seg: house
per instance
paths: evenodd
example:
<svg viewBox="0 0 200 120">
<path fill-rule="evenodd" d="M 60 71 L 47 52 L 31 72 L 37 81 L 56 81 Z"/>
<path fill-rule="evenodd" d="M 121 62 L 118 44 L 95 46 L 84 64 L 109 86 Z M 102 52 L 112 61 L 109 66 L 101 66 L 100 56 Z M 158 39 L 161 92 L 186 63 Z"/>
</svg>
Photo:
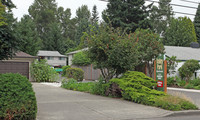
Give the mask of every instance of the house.
<svg viewBox="0 0 200 120">
<path fill-rule="evenodd" d="M 72 65 L 72 60 L 75 53 L 76 55 L 76 53 L 88 50 L 88 48 L 84 48 L 84 49 L 79 50 L 68 53 L 67 52 L 68 60 L 68 65 L 72 66 L 70 65 Z"/>
<path fill-rule="evenodd" d="M 164 46 L 165 48 L 166 56 L 173 57 L 171 56 L 176 56 L 176 59 L 179 61 L 177 66 L 175 70 L 177 72 L 174 74 L 169 76 L 177 76 L 179 75 L 178 70 L 185 62 L 186 61 L 191 59 L 198 60 L 200 63 L 200 49 L 198 46 L 197 48 L 187 47 L 171 46 Z M 199 77 L 200 73 L 200 70 L 198 70 L 197 72 L 196 70 L 195 76 L 198 77 Z"/>
<path fill-rule="evenodd" d="M 32 63 L 37 57 L 29 55 L 30 54 L 25 53 L 20 51 L 20 52 L 15 53 L 15 54 L 12 59 L 11 59 L 0 61 L 0 73 L 19 73 L 25 76 L 31 81 L 33 81 L 32 76 L 31 78 L 30 67 Z"/>
<path fill-rule="evenodd" d="M 66 60 L 67 57 L 65 55 L 61 55 L 58 51 L 49 51 L 39 50 L 37 55 L 40 61 L 40 59 L 46 59 L 48 64 L 54 67 L 57 67 L 66 66 L 66 62 L 67 58 Z"/>
</svg>

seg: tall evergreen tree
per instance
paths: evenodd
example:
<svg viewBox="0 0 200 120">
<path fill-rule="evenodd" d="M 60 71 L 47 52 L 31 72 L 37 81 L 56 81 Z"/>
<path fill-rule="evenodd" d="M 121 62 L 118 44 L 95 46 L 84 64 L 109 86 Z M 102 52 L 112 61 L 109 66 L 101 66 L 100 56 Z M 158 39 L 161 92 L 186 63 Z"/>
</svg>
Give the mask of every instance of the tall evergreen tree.
<svg viewBox="0 0 200 120">
<path fill-rule="evenodd" d="M 31 55 L 36 55 L 38 51 L 41 47 L 41 41 L 36 30 L 36 26 L 35 24 L 29 15 L 24 15 L 20 22 L 18 22 L 15 30 L 19 36 L 18 36 L 21 41 L 22 41 L 20 45 L 19 50 L 20 50 L 27 53 Z"/>
<path fill-rule="evenodd" d="M 48 39 L 48 41 L 44 41 L 48 43 L 43 43 L 47 45 L 42 49 L 46 50 L 57 51 L 63 54 L 64 54 L 66 50 L 64 48 L 65 44 L 64 43 L 65 40 L 63 36 L 62 35 L 61 25 L 60 24 L 55 22 L 56 23 L 49 24 L 48 28 L 50 29 L 45 33 L 46 39 Z"/>
<path fill-rule="evenodd" d="M 97 12 L 97 7 L 98 6 L 94 5 L 92 11 L 91 21 L 93 25 L 98 23 L 99 19 L 98 14 L 99 16 L 98 10 Z"/>
<path fill-rule="evenodd" d="M 194 25 L 197 38 L 197 40 L 200 44 L 200 5 L 199 3 L 198 8 L 196 12 L 196 14 L 194 20 Z"/>
<path fill-rule="evenodd" d="M 153 6 L 151 10 L 150 18 L 152 29 L 152 30 L 161 35 L 164 36 L 166 30 L 168 25 L 169 25 L 170 21 L 173 16 L 172 6 L 171 8 L 170 4 L 171 0 L 159 0 L 158 8 L 157 6 Z"/>
<path fill-rule="evenodd" d="M 0 25 L 0 60 L 2 60 L 6 59 L 11 58 L 18 49 L 21 41 L 18 39 L 17 38 L 15 29 L 14 31 L 16 20 L 13 16 L 12 11 L 11 9 L 13 8 L 9 5 L 11 4 L 8 5 L 7 3 L 12 3 L 12 1 L 10 0 L 7 1 L 3 0 L 4 1 L 0 2 L 1 3 L 5 6 L 5 9 L 1 9 L 1 13 L 3 18 L 4 18 L 2 22 L 4 23 Z M 5 10 L 8 9 L 8 11 Z"/>
<path fill-rule="evenodd" d="M 89 27 L 90 23 L 91 14 L 89 10 L 87 5 L 82 5 L 84 6 L 79 7 L 76 12 L 77 27 L 76 29 L 75 42 L 77 46 L 80 44 L 81 38 L 83 36 L 83 32 L 87 32 L 89 31 Z"/>
<path fill-rule="evenodd" d="M 148 7 L 144 5 L 145 3 L 145 1 L 143 0 L 109 0 L 106 11 L 103 13 L 103 17 L 104 21 L 108 23 L 111 22 L 112 26 L 112 27 L 116 28 L 118 27 L 122 27 L 122 28 L 127 30 L 127 32 L 133 32 L 138 28 L 149 28 L 149 26 L 148 13 L 149 13 L 147 9 Z"/>
<path fill-rule="evenodd" d="M 49 25 L 56 22 L 56 14 L 55 16 L 57 9 L 57 5 L 55 1 L 56 0 L 35 0 L 33 4 L 29 7 L 29 13 L 34 20 L 34 21 L 36 24 L 38 33 L 43 42 L 43 47 L 44 49 L 47 45 L 48 47 L 48 38 L 47 40 L 45 35 L 49 30 Z"/>
<path fill-rule="evenodd" d="M 184 17 L 180 17 L 177 19 L 173 18 L 172 20 L 171 18 L 170 24 L 166 31 L 166 33 L 163 39 L 163 41 L 164 45 L 175 46 L 183 46 L 187 47 L 190 46 L 191 42 L 197 42 L 196 34 L 195 31 L 193 23 L 190 19 L 191 18 Z"/>
</svg>

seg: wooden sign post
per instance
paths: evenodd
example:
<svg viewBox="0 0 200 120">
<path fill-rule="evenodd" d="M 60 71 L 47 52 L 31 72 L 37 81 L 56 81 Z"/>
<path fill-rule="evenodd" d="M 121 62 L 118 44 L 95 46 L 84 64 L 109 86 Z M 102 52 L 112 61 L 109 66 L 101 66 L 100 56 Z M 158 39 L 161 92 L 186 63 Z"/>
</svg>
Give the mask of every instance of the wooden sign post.
<svg viewBox="0 0 200 120">
<path fill-rule="evenodd" d="M 161 56 L 160 54 L 154 62 L 154 79 L 157 80 L 157 86 L 158 90 L 163 91 L 166 93 L 167 93 L 167 61 L 163 59 L 165 59 L 163 54 L 161 54 Z"/>
</svg>

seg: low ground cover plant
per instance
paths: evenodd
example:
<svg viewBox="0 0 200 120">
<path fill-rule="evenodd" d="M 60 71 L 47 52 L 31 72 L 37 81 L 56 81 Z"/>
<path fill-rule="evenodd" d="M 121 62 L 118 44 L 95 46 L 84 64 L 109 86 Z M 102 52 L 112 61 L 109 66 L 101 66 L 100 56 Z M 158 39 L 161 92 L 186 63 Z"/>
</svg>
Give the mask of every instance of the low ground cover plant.
<svg viewBox="0 0 200 120">
<path fill-rule="evenodd" d="M 0 120 L 34 120 L 36 119 L 37 107 L 35 94 L 32 88 L 32 86 L 28 79 L 25 77 L 19 74 L 7 73 L 9 74 L 0 74 Z"/>
<path fill-rule="evenodd" d="M 127 71 L 123 76 L 119 78 L 115 78 L 106 83 L 105 80 L 101 79 L 97 82 L 85 83 L 80 83 L 75 80 L 71 80 L 68 82 L 64 82 L 62 83 L 62 87 L 73 90 L 75 90 L 87 92 L 94 94 L 107 96 L 118 97 L 131 101 L 142 104 L 159 107 L 164 109 L 176 111 L 176 110 L 197 109 L 197 107 L 189 101 L 185 100 L 181 98 L 168 95 L 163 92 L 159 91 L 156 90 L 156 81 L 155 81 L 151 78 L 140 72 L 132 71 Z"/>
</svg>

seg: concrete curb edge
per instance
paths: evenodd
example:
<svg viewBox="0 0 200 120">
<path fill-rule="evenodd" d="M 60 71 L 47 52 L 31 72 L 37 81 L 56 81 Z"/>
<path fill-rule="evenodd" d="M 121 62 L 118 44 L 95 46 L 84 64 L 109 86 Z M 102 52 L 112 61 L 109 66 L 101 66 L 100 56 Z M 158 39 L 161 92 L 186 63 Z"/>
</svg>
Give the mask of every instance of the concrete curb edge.
<svg viewBox="0 0 200 120">
<path fill-rule="evenodd" d="M 194 115 L 200 115 L 200 110 L 186 110 L 184 111 L 176 111 L 172 113 L 165 115 L 164 117 L 178 116 Z"/>
</svg>

